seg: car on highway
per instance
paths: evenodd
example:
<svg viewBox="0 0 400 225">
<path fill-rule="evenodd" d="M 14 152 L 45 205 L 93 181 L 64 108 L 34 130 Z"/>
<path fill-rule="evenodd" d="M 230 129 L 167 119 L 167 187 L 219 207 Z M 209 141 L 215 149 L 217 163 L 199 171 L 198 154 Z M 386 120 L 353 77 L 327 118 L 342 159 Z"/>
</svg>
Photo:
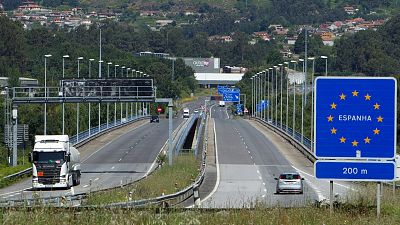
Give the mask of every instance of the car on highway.
<svg viewBox="0 0 400 225">
<path fill-rule="evenodd" d="M 195 108 L 194 113 L 198 113 L 199 111 L 200 110 L 196 109 Z"/>
<path fill-rule="evenodd" d="M 153 122 L 159 123 L 159 116 L 157 115 L 152 115 L 150 119 L 150 123 L 154 123 Z"/>
<path fill-rule="evenodd" d="M 291 173 L 283 173 L 277 178 L 274 179 L 277 180 L 276 193 L 276 194 L 287 193 L 295 193 L 302 194 L 303 192 L 303 182 L 304 178 L 301 177 L 299 173 L 293 172 L 289 172 Z"/>
</svg>

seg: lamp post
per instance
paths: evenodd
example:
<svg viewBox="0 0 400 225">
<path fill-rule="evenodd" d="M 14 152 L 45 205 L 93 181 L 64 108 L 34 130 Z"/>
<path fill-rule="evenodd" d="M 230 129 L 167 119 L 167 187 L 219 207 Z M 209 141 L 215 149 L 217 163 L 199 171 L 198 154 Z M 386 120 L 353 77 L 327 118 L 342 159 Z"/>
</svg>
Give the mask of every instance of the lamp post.
<svg viewBox="0 0 400 225">
<path fill-rule="evenodd" d="M 51 57 L 53 55 L 48 54 L 44 55 L 45 57 L 45 66 L 44 81 L 45 89 L 44 87 L 45 91 L 44 89 L 45 98 L 47 101 L 47 91 L 48 93 L 47 88 L 47 58 Z M 47 133 L 47 104 L 45 101 L 44 108 L 44 135 L 48 134 Z"/>
<path fill-rule="evenodd" d="M 79 139 L 79 112 L 80 110 L 79 105 L 80 107 L 79 103 L 77 103 L 77 107 L 76 122 L 76 139 L 77 143 Z M 78 67 L 78 71 L 77 75 L 79 79 L 80 77 L 80 60 L 83 60 L 83 57 L 78 57 L 77 60 Z"/>
<path fill-rule="evenodd" d="M 63 100 L 62 107 L 62 133 L 64 136 L 65 132 L 65 104 Z M 63 62 L 62 60 L 63 67 L 63 71 L 62 76 L 64 79 L 65 75 L 65 59 L 69 58 L 69 55 L 63 55 Z"/>
<path fill-rule="evenodd" d="M 278 64 L 278 65 L 280 68 L 280 78 L 281 76 L 280 83 L 280 126 L 282 130 L 283 115 L 282 114 L 283 110 L 282 112 L 283 103 L 282 100 L 283 94 L 282 96 L 283 80 L 283 64 Z"/>
<path fill-rule="evenodd" d="M 106 116 L 107 114 L 106 122 L 107 130 L 109 126 L 109 104 L 107 101 L 107 109 Z M 109 79 L 110 75 L 110 65 L 112 65 L 112 62 L 108 62 L 107 65 L 107 76 Z"/>
<path fill-rule="evenodd" d="M 278 72 L 277 70 L 278 66 L 272 66 L 274 67 L 275 75 L 275 124 L 277 125 L 278 116 L 277 111 L 278 113 L 278 97 L 277 99 L 278 95 Z"/>
<path fill-rule="evenodd" d="M 267 117 L 268 123 L 271 119 L 271 114 L 270 110 L 271 106 L 271 99 L 272 99 L 270 91 L 270 86 L 273 87 L 270 84 L 270 70 L 272 70 L 272 68 L 268 68 L 267 71 L 268 69 L 268 80 L 267 84 L 268 92 L 268 104 L 267 113 Z"/>
<path fill-rule="evenodd" d="M 251 94 L 252 98 L 252 117 L 254 117 L 254 76 L 253 76 L 250 78 L 252 82 L 252 90 L 251 88 L 252 92 L 252 96 Z"/>
<path fill-rule="evenodd" d="M 321 56 L 322 59 L 325 59 L 325 76 L 327 76 L 328 70 L 328 63 L 327 65 L 328 57 L 326 56 Z"/>
<path fill-rule="evenodd" d="M 311 104 L 311 121 L 310 125 L 311 145 L 311 150 L 313 153 L 313 130 L 314 108 L 314 82 L 315 64 L 315 58 L 313 57 L 309 57 L 308 60 L 312 60 L 312 68 L 311 85 L 311 91 L 312 95 Z"/>
<path fill-rule="evenodd" d="M 101 128 L 101 105 L 99 101 L 98 106 L 98 132 L 100 132 Z M 99 62 L 99 76 L 98 76 L 100 80 L 102 78 L 101 67 L 101 66 L 104 61 L 102 60 L 97 61 Z"/>
<path fill-rule="evenodd" d="M 119 67 L 119 65 L 117 64 L 115 65 L 114 66 L 114 76 L 116 79 L 117 75 L 116 77 L 117 71 L 117 67 Z"/>
<path fill-rule="evenodd" d="M 287 72 L 285 77 L 286 79 L 286 132 L 288 132 L 288 110 L 289 100 L 288 85 L 289 85 L 288 72 Z M 284 62 L 284 63 L 287 67 L 285 67 L 284 68 L 284 73 L 286 68 L 287 69 L 288 68 L 289 64 L 289 62 Z"/>
<path fill-rule="evenodd" d="M 306 81 L 306 78 L 305 73 L 306 69 L 304 65 L 305 65 L 305 60 L 303 59 L 299 59 L 300 62 L 303 62 L 303 71 L 302 88 L 302 93 L 301 110 L 301 143 L 303 143 L 304 139 L 304 108 L 305 102 L 304 97 L 305 99 L 305 94 L 304 85 Z"/>
<path fill-rule="evenodd" d="M 264 74 L 264 88 L 263 86 L 264 92 L 264 96 L 263 94 L 264 100 L 264 107 L 265 107 L 263 112 L 263 116 L 264 120 L 267 120 L 266 114 L 268 109 L 267 106 L 266 92 L 266 88 L 267 82 L 266 83 L 267 77 L 267 70 L 262 71 Z"/>
<path fill-rule="evenodd" d="M 91 135 L 91 104 L 89 101 L 88 106 L 88 131 L 90 137 Z M 93 59 L 89 59 L 89 78 L 91 78 L 91 63 L 95 60 Z"/>
<path fill-rule="evenodd" d="M 112 62 L 108 62 L 107 65 L 107 76 L 109 79 L 110 75 L 110 65 L 112 65 Z"/>
<path fill-rule="evenodd" d="M 117 107 L 117 104 L 118 103 L 114 102 L 114 127 L 116 124 L 116 117 L 117 109 L 116 111 Z M 115 65 L 114 66 L 114 77 L 116 78 L 117 71 L 117 67 L 119 67 L 119 65 L 117 64 Z"/>
<path fill-rule="evenodd" d="M 292 124 L 292 136 L 295 137 L 295 124 L 296 108 L 296 84 L 297 80 L 295 76 L 293 76 L 293 107 Z M 294 71 L 296 71 L 296 69 L 297 61 L 293 60 L 290 62 L 294 64 Z"/>
</svg>

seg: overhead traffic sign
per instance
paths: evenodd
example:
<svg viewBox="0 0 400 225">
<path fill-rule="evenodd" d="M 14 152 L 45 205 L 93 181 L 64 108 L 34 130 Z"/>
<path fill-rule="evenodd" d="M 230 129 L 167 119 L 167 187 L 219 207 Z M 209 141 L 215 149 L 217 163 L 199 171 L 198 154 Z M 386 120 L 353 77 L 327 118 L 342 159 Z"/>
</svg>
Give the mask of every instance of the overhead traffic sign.
<svg viewBox="0 0 400 225">
<path fill-rule="evenodd" d="M 223 100 L 226 102 L 239 102 L 240 100 L 240 92 L 235 92 L 231 91 L 229 92 L 224 92 L 223 96 Z"/>
<path fill-rule="evenodd" d="M 323 161 L 318 161 L 314 164 L 315 166 L 315 175 L 317 179 L 339 180 L 360 181 L 391 181 L 395 179 L 395 172 L 396 166 L 393 161 L 382 161 L 378 162 L 368 161 L 346 161 L 328 160 Z"/>
<path fill-rule="evenodd" d="M 396 151 L 396 116 L 397 86 L 396 79 L 392 78 L 365 78 L 349 77 L 345 78 L 341 77 L 317 77 L 316 82 L 314 130 L 314 147 L 316 157 L 321 158 L 335 159 L 339 158 L 356 159 L 364 158 L 383 159 L 394 159 Z"/>
</svg>

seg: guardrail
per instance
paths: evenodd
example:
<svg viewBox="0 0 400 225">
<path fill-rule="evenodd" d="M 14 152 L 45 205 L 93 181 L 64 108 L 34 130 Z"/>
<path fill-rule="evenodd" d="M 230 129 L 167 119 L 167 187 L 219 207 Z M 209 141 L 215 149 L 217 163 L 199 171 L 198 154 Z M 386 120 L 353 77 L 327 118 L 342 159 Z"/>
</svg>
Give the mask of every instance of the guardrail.
<svg viewBox="0 0 400 225">
<path fill-rule="evenodd" d="M 103 124 L 99 127 L 93 127 L 91 128 L 90 137 L 89 134 L 89 130 L 86 130 L 78 134 L 78 141 L 75 135 L 70 138 L 70 143 L 75 146 L 79 147 L 85 144 L 91 140 L 103 134 L 119 128 L 144 119 L 149 118 L 149 116 L 140 116 L 138 117 L 129 117 L 124 123 L 124 120 L 117 120 L 115 123 Z M 5 180 L 12 179 L 26 175 L 31 173 L 33 168 L 29 168 L 22 171 L 3 177 L 2 180 Z"/>
<path fill-rule="evenodd" d="M 279 122 L 273 121 L 266 121 L 257 117 L 251 117 L 251 119 L 253 119 L 259 122 L 273 131 L 282 137 L 290 143 L 295 147 L 312 162 L 316 162 L 316 158 L 311 150 L 311 141 L 307 138 L 303 137 L 303 142 L 301 142 L 301 138 L 302 138 L 300 133 L 296 132 L 294 132 L 294 134 L 292 129 L 282 124 L 282 127 Z"/>
<path fill-rule="evenodd" d="M 192 116 L 187 120 L 185 128 L 182 133 L 182 134 L 178 140 L 175 146 L 175 153 L 178 154 L 179 154 L 180 150 L 181 150 L 186 139 L 188 134 L 194 123 L 198 117 L 197 114 L 196 116 Z"/>
</svg>

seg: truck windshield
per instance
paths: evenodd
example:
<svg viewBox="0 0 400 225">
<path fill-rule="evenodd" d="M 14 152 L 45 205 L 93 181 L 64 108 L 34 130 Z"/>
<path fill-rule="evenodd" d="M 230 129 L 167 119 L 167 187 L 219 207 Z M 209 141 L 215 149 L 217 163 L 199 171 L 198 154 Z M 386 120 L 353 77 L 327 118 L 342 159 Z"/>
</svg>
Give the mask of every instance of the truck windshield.
<svg viewBox="0 0 400 225">
<path fill-rule="evenodd" d="M 33 152 L 33 160 L 34 162 L 47 163 L 59 163 L 64 162 L 64 158 L 65 152 Z"/>
</svg>

